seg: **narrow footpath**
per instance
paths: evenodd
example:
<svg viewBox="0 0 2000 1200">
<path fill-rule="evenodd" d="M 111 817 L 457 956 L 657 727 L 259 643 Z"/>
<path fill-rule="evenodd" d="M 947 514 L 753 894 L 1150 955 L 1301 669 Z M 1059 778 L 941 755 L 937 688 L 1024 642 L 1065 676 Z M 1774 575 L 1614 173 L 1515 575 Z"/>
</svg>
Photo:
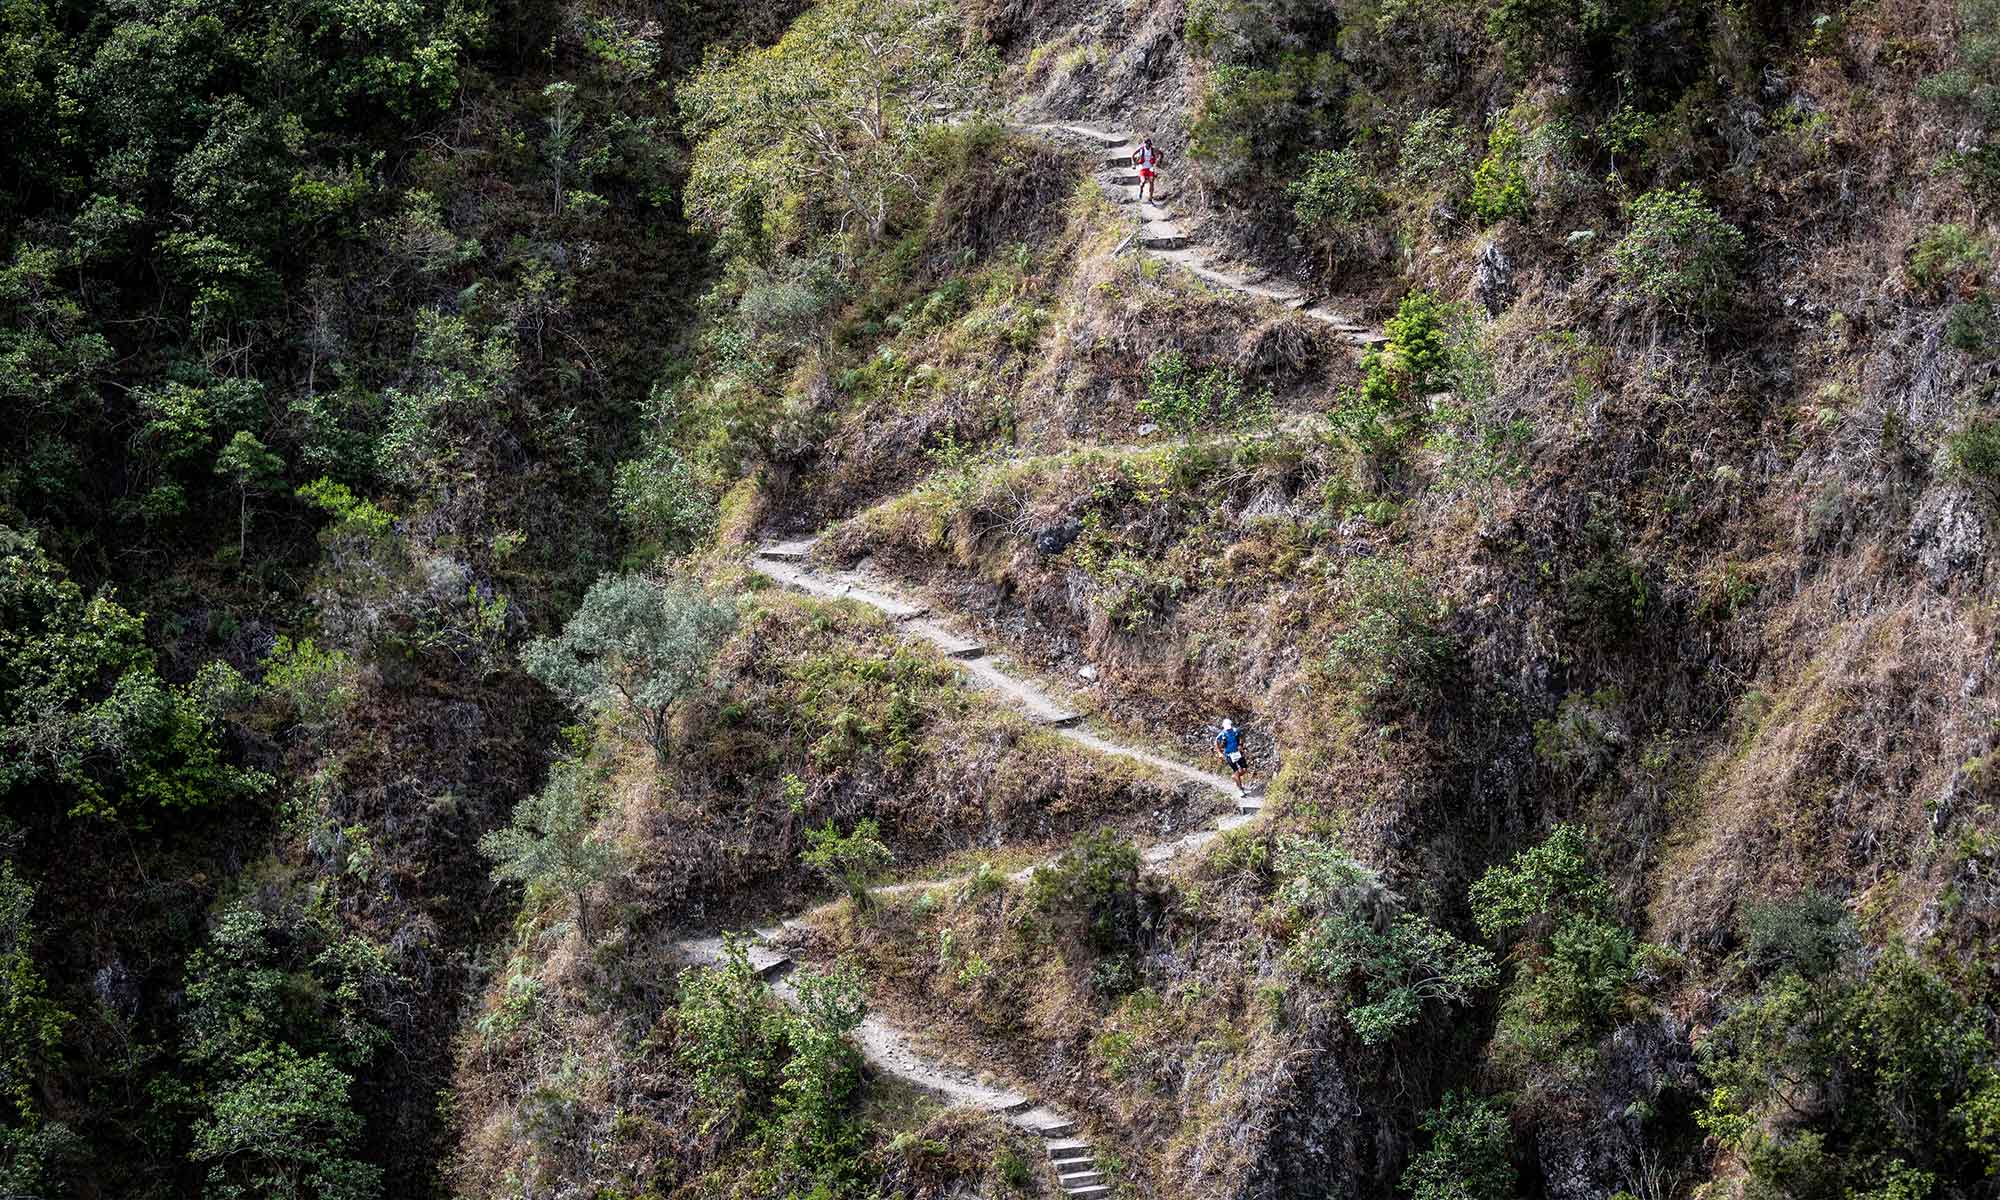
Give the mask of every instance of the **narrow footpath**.
<svg viewBox="0 0 2000 1200">
<path fill-rule="evenodd" d="M 823 569 L 810 563 L 811 540 L 762 546 L 748 563 L 753 570 L 780 585 L 816 598 L 853 600 L 876 609 L 896 622 L 899 636 L 928 643 L 949 657 L 974 687 L 988 691 L 1048 731 L 1094 753 L 1128 759 L 1176 781 L 1200 785 L 1232 800 L 1236 809 L 1185 835 L 1143 848 L 1142 862 L 1157 869 L 1208 844 L 1223 832 L 1254 821 L 1262 806 L 1261 798 L 1240 796 L 1229 779 L 1079 727 L 1085 716 L 1042 684 L 1004 668 L 987 654 L 984 644 L 932 616 L 927 606 L 898 594 L 893 587 L 859 572 Z M 978 1072 L 922 1052 L 907 1036 L 871 1012 L 856 1031 L 857 1046 L 869 1067 L 950 1102 L 994 1113 L 1013 1126 L 1041 1138 L 1058 1185 L 1067 1196 L 1089 1198 L 1108 1195 L 1112 1187 L 1097 1164 L 1092 1144 L 1077 1137 L 1077 1121 L 1021 1092 L 984 1081 Z M 755 930 L 745 944 L 750 963 L 781 1002 L 796 1006 L 800 997 L 788 978 L 796 963 L 780 946 L 789 931 L 803 926 L 789 920 Z M 719 966 L 727 959 L 723 936 L 684 940 L 679 946 L 690 965 Z M 887 885 L 874 889 L 879 896 L 952 887 L 965 876 Z M 1012 873 L 1012 880 L 1025 880 L 1039 863 Z"/>
<path fill-rule="evenodd" d="M 1230 779 L 1085 728 L 1086 716 L 1045 683 L 990 655 L 982 639 L 967 635 L 891 584 L 860 571 L 825 568 L 812 562 L 810 540 L 764 544 L 749 560 L 750 569 L 781 586 L 818 599 L 859 601 L 892 619 L 901 637 L 927 643 L 951 659 L 972 686 L 991 693 L 1038 725 L 1092 753 L 1126 759 L 1177 782 L 1197 784 L 1229 799 L 1234 810 L 1176 838 L 1143 848 L 1140 857 L 1148 867 L 1161 868 L 1209 844 L 1224 832 L 1258 819 L 1262 797 L 1240 796 Z M 1173 195 L 1164 203 L 1138 203 L 1131 155 L 1138 145 L 1131 131 L 1088 123 L 1012 125 L 1011 130 L 1068 145 L 1081 145 L 1096 158 L 1096 182 L 1116 204 L 1137 204 L 1136 230 L 1127 242 L 1209 284 L 1255 301 L 1282 306 L 1328 326 L 1356 350 L 1382 345 L 1387 339 L 1324 297 L 1282 277 L 1241 267 L 1189 235 L 1170 212 Z M 868 1014 L 855 1033 L 858 1049 L 871 1068 L 950 1102 L 991 1112 L 1015 1127 L 1042 1139 L 1058 1186 L 1068 1197 L 1105 1197 L 1113 1190 L 1075 1120 L 1021 1092 L 986 1081 L 991 1075 L 929 1055 L 879 1016 Z M 781 1002 L 797 1007 L 800 996 L 789 978 L 796 964 L 781 946 L 803 923 L 790 919 L 754 931 L 745 944 L 750 963 Z M 690 965 L 719 965 L 727 959 L 723 936 L 688 939 L 679 944 Z M 872 890 L 881 896 L 952 887 L 966 876 L 889 884 Z M 1039 863 L 1012 873 L 1011 880 L 1025 880 Z"/>
<path fill-rule="evenodd" d="M 1140 143 L 1133 131 L 1094 123 L 1011 124 L 1011 130 L 1066 145 L 1081 145 L 1096 158 L 1095 178 L 1101 190 L 1118 205 L 1136 204 L 1138 226 L 1133 239 L 1149 255 L 1180 268 L 1204 282 L 1249 298 L 1290 309 L 1329 326 L 1348 345 L 1360 349 L 1386 344 L 1386 337 L 1337 305 L 1336 299 L 1316 293 L 1288 278 L 1233 263 L 1212 246 L 1198 242 L 1175 217 L 1172 210 L 1180 183 L 1164 202 L 1138 201 L 1139 179 L 1131 160 Z"/>
</svg>

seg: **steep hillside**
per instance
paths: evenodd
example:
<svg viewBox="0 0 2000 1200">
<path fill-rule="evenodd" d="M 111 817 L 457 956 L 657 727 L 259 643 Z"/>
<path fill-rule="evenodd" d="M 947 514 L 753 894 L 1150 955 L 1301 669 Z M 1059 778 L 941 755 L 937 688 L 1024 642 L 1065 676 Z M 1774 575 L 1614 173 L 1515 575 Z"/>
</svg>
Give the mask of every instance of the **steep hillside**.
<svg viewBox="0 0 2000 1200">
<path fill-rule="evenodd" d="M 1944 1198 L 1994 1195 L 2000 1154 L 1992 546 L 2000 493 L 1995 252 L 2000 10 L 1987 0 L 1901 5 L 1538 0 L 1199 0 L 1153 6 L 1017 0 L 825 0 L 787 5 L 9 10 L 0 387 L 16 411 L 0 466 L 1 1192 L 29 1194 L 553 1197 L 1154 1196 Z M 1150 134 L 1165 170 L 1142 202 L 1131 154 Z M 1217 751 L 1224 718 L 1248 759 L 1241 789 Z"/>
</svg>

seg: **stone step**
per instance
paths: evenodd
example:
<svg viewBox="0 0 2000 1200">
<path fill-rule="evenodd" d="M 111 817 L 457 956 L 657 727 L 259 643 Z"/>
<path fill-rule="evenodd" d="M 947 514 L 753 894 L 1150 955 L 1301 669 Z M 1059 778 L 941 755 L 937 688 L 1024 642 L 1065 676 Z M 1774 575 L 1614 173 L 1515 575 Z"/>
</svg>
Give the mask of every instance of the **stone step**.
<svg viewBox="0 0 2000 1200">
<path fill-rule="evenodd" d="M 1059 1180 L 1065 1184 L 1095 1182 L 1077 1178 L 1083 1175 L 1098 1175 L 1102 1174 L 1092 1158 L 1087 1156 L 1079 1159 L 1068 1160 L 1055 1165 Z"/>
<path fill-rule="evenodd" d="M 962 643 L 940 646 L 940 651 L 950 658 L 960 660 L 971 660 L 983 657 L 988 650 L 983 643 L 968 641 Z"/>
<path fill-rule="evenodd" d="M 1107 1184 L 1096 1184 L 1072 1189 L 1064 1188 L 1066 1194 L 1076 1197 L 1095 1197 L 1108 1195 L 1113 1189 Z"/>
<path fill-rule="evenodd" d="M 1126 172 L 1108 175 L 1104 177 L 1105 182 L 1118 186 L 1131 186 L 1136 185 L 1140 182 L 1140 178 L 1136 172 Z"/>
<path fill-rule="evenodd" d="M 1038 723 L 1052 728 L 1071 728 L 1083 721 L 1085 714 L 1079 712 L 1066 710 L 1036 718 Z"/>
<path fill-rule="evenodd" d="M 1106 1182 L 1105 1178 L 1101 1172 L 1093 1170 L 1072 1175 L 1067 1175 L 1060 1177 L 1059 1182 L 1065 1191 L 1073 1191 L 1078 1188 L 1099 1185 Z"/>
<path fill-rule="evenodd" d="M 1247 814 L 1253 814 L 1262 811 L 1262 804 L 1260 800 L 1245 798 L 1239 798 L 1236 807 L 1237 812 Z"/>
<path fill-rule="evenodd" d="M 1066 1138 L 1075 1133 L 1077 1128 L 1076 1123 L 1072 1120 L 1063 1120 L 1046 1124 L 1034 1128 L 1033 1132 L 1046 1139 Z"/>
<path fill-rule="evenodd" d="M 1190 245 L 1191 239 L 1183 234 L 1149 234 L 1140 236 L 1141 245 L 1150 250 L 1174 250 L 1183 249 Z"/>
<path fill-rule="evenodd" d="M 783 542 L 760 546 L 756 552 L 757 556 L 766 560 L 784 562 L 803 562 L 808 558 L 813 544 L 812 538 L 801 541 Z"/>
<path fill-rule="evenodd" d="M 1052 1162 L 1060 1162 L 1089 1157 L 1091 1153 L 1091 1143 L 1074 1139 L 1062 1139 L 1049 1142 L 1046 1149 Z"/>
</svg>

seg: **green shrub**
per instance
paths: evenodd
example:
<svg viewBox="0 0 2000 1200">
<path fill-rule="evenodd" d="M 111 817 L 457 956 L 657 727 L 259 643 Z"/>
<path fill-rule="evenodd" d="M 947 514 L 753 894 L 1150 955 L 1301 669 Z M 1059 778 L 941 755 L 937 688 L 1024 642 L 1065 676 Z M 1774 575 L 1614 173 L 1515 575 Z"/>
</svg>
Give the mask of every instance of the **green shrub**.
<svg viewBox="0 0 2000 1200">
<path fill-rule="evenodd" d="M 1334 33 L 1325 8 L 1308 0 L 1194 0 L 1188 5 L 1183 30 L 1188 43 L 1198 54 L 1222 64 L 1245 65 L 1279 59 L 1290 46 L 1310 44 Z"/>
<path fill-rule="evenodd" d="M 1545 841 L 1486 871 L 1469 892 L 1475 919 L 1484 935 L 1512 945 L 1516 970 L 1503 995 L 1501 1016 L 1490 1051 L 1496 1064 L 1514 1073 L 1534 1097 L 1579 1086 L 1594 1068 L 1596 1039 L 1615 1022 L 1635 974 L 1638 946 L 1632 933 L 1612 918 L 1609 886 L 1589 861 L 1586 835 L 1576 825 L 1557 825 Z"/>
<path fill-rule="evenodd" d="M 1299 177 L 1286 186 L 1287 196 L 1292 201 L 1294 217 L 1303 228 L 1321 238 L 1327 238 L 1339 232 L 1341 226 L 1354 223 L 1379 211 L 1383 198 L 1357 149 L 1312 151 L 1305 160 Z"/>
<path fill-rule="evenodd" d="M 863 1143 L 852 1101 L 861 1083 L 859 1055 L 850 1039 L 865 1015 L 865 988 L 857 970 L 846 964 L 829 973 L 800 970 L 792 978 L 798 1001 L 790 1008 L 779 1005 L 749 962 L 741 940 L 726 938 L 723 963 L 684 973 L 675 1014 L 675 1057 L 691 1072 L 705 1113 L 705 1130 L 726 1125 L 745 1132 L 761 1149 L 755 1159 L 760 1177 L 750 1183 L 760 1195 L 840 1196 L 856 1184 Z"/>
<path fill-rule="evenodd" d="M 1988 124 L 2000 122 L 2000 0 L 1958 0 L 1959 36 L 1952 48 L 1955 64 L 1918 82 L 1917 94 L 1924 99 L 1958 105 Z"/>
<path fill-rule="evenodd" d="M 1505 1111 L 1498 1103 L 1469 1093 L 1448 1092 L 1438 1106 L 1424 1115 L 1419 1129 L 1429 1137 L 1429 1145 L 1412 1158 L 1400 1184 L 1415 1200 L 1511 1200 L 1516 1194 L 1516 1174 L 1510 1157 L 1511 1132 Z"/>
<path fill-rule="evenodd" d="M 1027 1161 L 1011 1146 L 1003 1145 L 996 1153 L 991 1166 L 991 1172 L 1004 1188 L 1016 1192 L 1024 1192 L 1028 1190 L 1035 1176 Z"/>
<path fill-rule="evenodd" d="M 309 727 L 321 725 L 338 715 L 355 699 L 357 684 L 356 669 L 349 655 L 339 650 L 321 650 L 312 639 L 293 640 L 280 634 L 263 660 L 265 686 L 290 704 L 302 724 Z"/>
<path fill-rule="evenodd" d="M 1433 109 L 1418 115 L 1407 127 L 1401 140 L 1398 163 L 1398 177 L 1407 186 L 1452 192 L 1460 188 L 1473 164 L 1468 142 L 1469 132 L 1445 109 Z"/>
<path fill-rule="evenodd" d="M 1350 678 L 1368 704 L 1378 709 L 1416 707 L 1433 696 L 1449 670 L 1456 652 L 1451 638 L 1439 627 L 1440 602 L 1425 582 L 1401 564 L 1383 559 L 1364 559 L 1350 567 L 1344 608 L 1345 628 L 1334 638 L 1330 666 L 1335 675 Z"/>
<path fill-rule="evenodd" d="M 1400 304 L 1397 312 L 1387 323 L 1388 344 L 1394 367 L 1403 377 L 1401 386 L 1410 395 L 1421 397 L 1442 386 L 1447 377 L 1446 321 L 1450 308 L 1425 291 L 1417 290 L 1408 294 Z"/>
<path fill-rule="evenodd" d="M 2000 349 L 2000 315 L 1990 298 L 1982 295 L 1972 300 L 1955 304 L 1948 314 L 1944 330 L 1944 340 L 1947 345 L 1975 357 L 1990 358 Z"/>
<path fill-rule="evenodd" d="M 122 608 L 108 590 L 89 598 L 31 538 L 0 525 L 0 799 L 12 804 L 63 803 L 70 815 L 146 822 L 158 811 L 177 812 L 254 795 L 271 786 L 269 775 L 231 766 L 224 755 L 220 726 L 222 715 L 243 697 L 243 680 L 223 662 L 209 663 L 188 684 L 172 685 L 160 678 L 145 640 L 143 617 Z"/>
<path fill-rule="evenodd" d="M 1140 416 L 1185 439 L 1208 427 L 1237 430 L 1267 427 L 1271 421 L 1273 399 L 1270 389 L 1250 394 L 1244 378 L 1222 365 L 1194 370 L 1183 351 L 1173 350 L 1155 356 L 1150 360 L 1147 393 L 1137 406 Z"/>
<path fill-rule="evenodd" d="M 1992 498 L 2000 499 L 2000 418 L 1989 416 L 1976 416 L 1945 439 L 1945 460 L 1948 468 L 1955 477 Z"/>
<path fill-rule="evenodd" d="M 1089 947 L 1099 956 L 1116 957 L 1136 950 L 1139 927 L 1139 853 L 1130 840 L 1107 828 L 1079 838 L 1055 863 L 1036 867 L 1027 883 L 1028 908 L 1059 925 L 1080 926 Z"/>
<path fill-rule="evenodd" d="M 724 961 L 719 966 L 689 971 L 681 977 L 676 1020 L 675 1054 L 682 1065 L 693 1072 L 694 1089 L 702 1104 L 704 1130 L 735 1121 L 768 1105 L 775 1092 L 784 1039 L 785 1013 L 769 998 L 768 989 L 750 963 L 743 939 L 732 935 L 724 940 Z"/>
<path fill-rule="evenodd" d="M 685 457 L 670 445 L 656 444 L 647 456 L 623 462 L 618 466 L 611 493 L 628 528 L 662 553 L 677 554 L 693 548 L 716 528 L 717 504 L 710 490 L 701 483 Z"/>
<path fill-rule="evenodd" d="M 2000 120 L 2000 0 L 1958 0 L 1959 35 L 1951 48 L 1955 62 L 1944 70 L 1921 80 L 1916 91 L 1921 97 L 1953 107 L 1972 116 L 1983 136 L 1966 150 L 1946 153 L 1942 164 L 1959 172 L 1975 197 L 1989 205 L 2000 193 L 2000 147 L 1990 141 L 1992 129 Z"/>
<path fill-rule="evenodd" d="M 807 828 L 808 848 L 800 853 L 800 862 L 816 871 L 829 881 L 844 888 L 856 908 L 865 910 L 873 905 L 867 885 L 875 875 L 894 861 L 894 855 L 881 840 L 878 823 L 871 817 L 856 822 L 849 834 L 839 835 L 830 819 L 823 828 Z"/>
<path fill-rule="evenodd" d="M 1615 690 L 1606 689 L 1590 694 L 1573 692 L 1565 696 L 1554 718 L 1536 721 L 1534 731 L 1537 757 L 1552 767 L 1573 775 L 1581 782 L 1587 783 L 1597 778 L 1612 766 L 1626 739 L 1616 720 L 1615 711 L 1619 698 Z"/>
<path fill-rule="evenodd" d="M 0 858 L 0 1129 L 19 1123 L 33 1126 L 42 1118 L 35 1100 L 37 1075 L 54 1063 L 59 1055 L 63 1029 L 75 1018 L 47 997 L 47 983 L 31 954 L 36 932 L 31 918 L 35 890 L 16 873 L 12 862 Z"/>
<path fill-rule="evenodd" d="M 508 825 L 487 833 L 479 841 L 480 852 L 494 861 L 493 878 L 557 890 L 575 903 L 579 933 L 587 944 L 593 939 L 588 900 L 589 888 L 613 875 L 621 861 L 615 845 L 597 831 L 597 817 L 603 801 L 603 781 L 599 771 L 581 760 L 565 758 L 554 764 L 542 789 L 517 803 Z"/>
<path fill-rule="evenodd" d="M 1611 899 L 1608 885 L 1589 861 L 1588 836 L 1579 825 L 1557 824 L 1543 842 L 1516 855 L 1508 865 L 1489 868 L 1469 892 L 1474 914 L 1482 934 L 1490 938 L 1508 937 L 1525 930 L 1532 936 L 1546 935 L 1549 920 L 1579 915 L 1592 916 L 1607 912 Z"/>
<path fill-rule="evenodd" d="M 1808 978 L 1821 978 L 1836 969 L 1859 944 L 1858 931 L 1842 902 L 1819 892 L 1806 892 L 1788 899 L 1753 904 L 1746 907 L 1742 927 L 1747 957 L 1753 969 L 1765 977 L 1795 970 Z"/>
<path fill-rule="evenodd" d="M 1465 942 L 1421 916 L 1407 911 L 1373 871 L 1332 844 L 1289 838 L 1280 844 L 1277 863 L 1281 881 L 1276 900 L 1287 924 L 1295 930 L 1286 957 L 1293 969 L 1327 987 L 1350 994 L 1346 1019 L 1364 1044 L 1376 1045 L 1417 1023 L 1429 1002 L 1464 1005 L 1492 982 L 1497 972 L 1490 952 Z"/>
<path fill-rule="evenodd" d="M 204 1195 L 242 1198 L 289 1195 L 368 1200 L 380 1194 L 382 1169 L 364 1158 L 363 1122 L 350 1100 L 352 1082 L 391 1039 L 368 1004 L 393 982 L 382 950 L 358 937 L 339 937 L 328 912 L 299 906 L 266 910 L 241 902 L 223 910 L 206 946 L 188 958 L 182 1023 L 183 1083 L 195 1110 L 189 1159 L 206 1167 Z"/>
<path fill-rule="evenodd" d="M 1428 392 L 1451 379 L 1452 360 L 1446 325 L 1452 310 L 1423 291 L 1411 291 L 1387 326 L 1388 344 L 1363 355 L 1361 387 L 1343 392 L 1331 417 L 1334 432 L 1385 469 L 1398 459 L 1407 444 L 1423 435 L 1428 412 Z"/>
<path fill-rule="evenodd" d="M 1473 211 L 1482 224 L 1490 225 L 1511 217 L 1525 218 L 1531 210 L 1531 201 L 1521 154 L 1521 132 L 1511 121 L 1502 119 L 1489 136 L 1487 153 L 1473 172 L 1471 199 Z"/>
<path fill-rule="evenodd" d="M 880 238 L 909 200 L 907 163 L 919 130 L 940 120 L 933 101 L 954 109 L 978 108 L 998 64 L 989 48 L 965 41 L 961 12 L 946 0 L 837 0 L 808 7 L 775 43 L 712 56 L 677 93 L 685 129 L 694 142 L 685 202 L 691 216 L 710 229 L 749 244 L 763 237 L 765 223 L 793 223 L 818 211 L 823 228 L 857 229 L 871 241 Z M 772 315 L 822 299 L 808 287 L 758 306 Z M 856 111 L 870 114 L 867 120 L 850 119 Z"/>
<path fill-rule="evenodd" d="M 1725 305 L 1735 281 L 1735 266 L 1745 247 L 1744 235 L 1707 204 L 1699 189 L 1688 183 L 1677 188 L 1652 190 L 1640 196 L 1631 205 L 1631 229 L 1612 251 L 1619 277 L 1630 295 L 1644 298 L 1682 316 L 1712 315 Z"/>
<path fill-rule="evenodd" d="M 1927 290 L 1941 289 L 1963 276 L 1982 276 L 1991 268 L 1991 251 L 1985 240 L 1968 227 L 1953 223 L 1929 226 L 1913 245 L 1909 254 L 1908 273 L 1918 286 Z"/>
<path fill-rule="evenodd" d="M 1696 1050 L 1712 1092 L 1700 1119 L 1713 1135 L 1746 1151 L 1749 1197 L 1840 1200 L 1854 1196 L 1925 1195 L 1924 1175 L 1939 1185 L 1935 1195 L 1975 1194 L 1999 1164 L 1993 1118 L 2000 1113 L 2000 1079 L 1987 1029 L 1991 1013 L 1961 997 L 1934 969 L 1892 946 L 1864 973 L 1840 971 L 1813 980 L 1793 969 L 1771 978 L 1712 1029 Z"/>
<path fill-rule="evenodd" d="M 1606 512 L 1596 510 L 1585 524 L 1584 541 L 1585 559 L 1564 579 L 1564 611 L 1571 628 L 1609 642 L 1631 635 L 1643 620 L 1651 597 L 1641 564 L 1627 549 L 1618 526 Z"/>
</svg>

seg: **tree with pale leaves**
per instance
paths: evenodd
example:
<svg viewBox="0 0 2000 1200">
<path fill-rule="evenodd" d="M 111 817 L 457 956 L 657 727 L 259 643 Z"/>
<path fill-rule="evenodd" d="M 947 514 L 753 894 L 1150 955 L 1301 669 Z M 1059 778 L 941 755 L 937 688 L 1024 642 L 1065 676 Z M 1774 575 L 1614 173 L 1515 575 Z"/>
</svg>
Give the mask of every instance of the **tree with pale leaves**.
<svg viewBox="0 0 2000 1200">
<path fill-rule="evenodd" d="M 799 204 L 820 209 L 843 230 L 860 229 L 870 241 L 882 235 L 898 197 L 915 187 L 911 151 L 925 130 L 978 111 L 998 64 L 990 48 L 970 44 L 958 6 L 947 0 L 829 0 L 809 9 L 775 45 L 714 53 L 678 94 L 686 125 L 696 142 L 687 197 L 689 215 L 711 230 L 759 235 L 764 213 Z"/>
</svg>

